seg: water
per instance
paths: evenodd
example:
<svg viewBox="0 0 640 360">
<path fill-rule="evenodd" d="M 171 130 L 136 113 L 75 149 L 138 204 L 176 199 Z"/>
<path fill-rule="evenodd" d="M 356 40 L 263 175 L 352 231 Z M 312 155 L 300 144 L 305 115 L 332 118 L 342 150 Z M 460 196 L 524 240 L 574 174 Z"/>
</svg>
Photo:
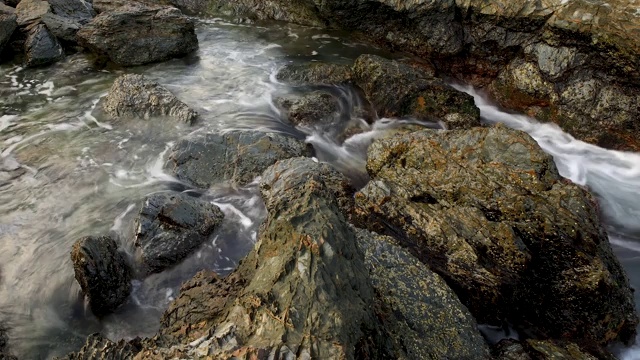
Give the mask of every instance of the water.
<svg viewBox="0 0 640 360">
<path fill-rule="evenodd" d="M 360 185 L 366 184 L 365 157 L 367 144 L 412 120 L 379 119 L 370 125 L 353 110 L 363 105 L 352 90 L 339 87 L 328 89 L 342 97 L 341 116 L 337 124 L 319 128 L 295 128 L 282 119 L 273 99 L 296 90 L 274 80 L 275 71 L 288 62 L 324 61 L 348 64 L 361 53 L 389 54 L 341 34 L 280 24 L 266 26 L 234 24 L 222 19 L 213 19 L 199 24 L 200 51 L 186 58 L 127 70 L 157 80 L 202 115 L 194 128 L 162 119 L 116 121 L 103 117 L 95 108 L 121 70 L 95 70 L 81 54 L 46 69 L 30 70 L 7 64 L 0 66 L 0 309 L 0 319 L 9 325 L 12 351 L 21 358 L 46 359 L 80 348 L 87 334 L 99 331 L 114 339 L 155 334 L 162 312 L 176 295 L 182 282 L 205 267 L 226 275 L 254 244 L 259 225 L 266 215 L 255 182 L 241 189 L 218 183 L 210 189 L 190 189 L 163 171 L 164 156 L 173 143 L 184 137 L 234 129 L 282 132 L 313 144 L 317 160 L 330 162 Z M 83 235 L 112 234 L 126 251 L 133 254 L 133 221 L 144 197 L 157 191 L 195 191 L 221 208 L 226 214 L 224 223 L 201 249 L 172 270 L 134 282 L 134 291 L 127 305 L 101 321 L 95 320 L 80 297 L 68 254 L 74 241 Z M 504 113 L 473 92 L 487 122 L 502 122 L 530 133 L 555 158 L 562 175 L 589 187 L 599 195 L 616 251 L 630 273 L 634 285 L 640 285 L 640 194 L 636 193 L 640 180 L 640 155 L 608 151 L 575 140 L 552 125 L 539 125 L 527 117 Z M 361 129 L 355 136 L 344 136 L 349 127 Z M 439 123 L 422 125 L 439 128 Z"/>
</svg>

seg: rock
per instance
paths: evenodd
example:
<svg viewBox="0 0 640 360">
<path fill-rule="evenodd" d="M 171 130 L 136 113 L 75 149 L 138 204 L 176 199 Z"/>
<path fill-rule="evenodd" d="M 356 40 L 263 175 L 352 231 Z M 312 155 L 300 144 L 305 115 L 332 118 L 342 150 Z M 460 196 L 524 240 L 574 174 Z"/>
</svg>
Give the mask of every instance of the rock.
<svg viewBox="0 0 640 360">
<path fill-rule="evenodd" d="M 179 142 L 172 148 L 165 168 L 179 179 L 201 188 L 207 188 L 214 184 L 227 181 L 235 185 L 244 185 L 251 182 L 267 168 L 279 160 L 306 155 L 306 147 L 302 142 L 283 135 L 271 133 L 233 131 L 222 134 L 208 134 L 203 137 L 194 139 L 186 139 Z"/>
<path fill-rule="evenodd" d="M 194 28 L 194 22 L 174 8 L 164 7 L 151 7 L 144 5 L 131 4 L 108 12 L 101 13 L 77 32 L 78 43 L 100 56 L 105 56 L 115 63 L 122 66 L 132 66 L 161 61 L 185 55 L 197 50 L 198 43 Z"/>
<path fill-rule="evenodd" d="M 130 117 L 137 117 L 147 119 L 152 117 L 167 116 L 188 124 L 193 124 L 197 118 L 198 114 L 178 99 L 170 92 L 165 88 L 155 82 L 147 80 L 143 75 L 131 74 L 127 74 L 119 77 L 115 80 L 108 95 L 105 98 L 102 105 L 107 114 L 115 118 Z"/>
<path fill-rule="evenodd" d="M 252 19 L 271 19 L 292 22 L 310 26 L 323 26 L 327 23 L 317 15 L 315 10 L 313 4 L 307 1 L 296 0 L 282 1 L 266 2 L 259 0 L 211 0 L 208 4 L 205 14 L 216 14 L 220 12 L 239 17 L 248 17 Z M 197 0 L 172 0 L 178 3 L 189 1 L 199 2 Z"/>
<path fill-rule="evenodd" d="M 468 128 L 480 125 L 480 113 L 471 96 L 456 90 L 446 84 L 442 80 L 435 78 L 429 73 L 408 65 L 373 55 L 362 55 L 356 61 L 353 68 L 353 76 L 356 82 L 364 91 L 368 99 L 374 106 L 381 117 L 411 117 L 421 120 L 443 120 L 452 128 Z M 455 121 L 447 123 L 450 119 Z"/>
<path fill-rule="evenodd" d="M 176 300 L 163 319 L 161 333 L 167 349 L 176 341 L 187 345 L 180 348 L 186 358 L 226 358 L 231 357 L 264 359 L 270 354 L 276 359 L 293 358 L 346 359 L 357 358 L 356 354 L 368 354 L 373 358 L 384 358 L 384 338 L 376 336 L 376 322 L 371 306 L 374 295 L 362 256 L 353 240 L 355 235 L 340 212 L 332 191 L 317 172 L 308 170 L 321 167 L 309 158 L 282 160 L 265 171 L 261 185 L 261 192 L 269 213 L 254 249 L 227 280 L 219 281 L 214 277 L 202 278 Z M 207 302 L 194 301 L 189 297 L 202 293 Z M 214 289 L 232 289 L 235 284 L 242 284 L 239 291 L 219 291 Z M 190 314 L 188 323 L 183 321 L 181 314 Z"/>
<path fill-rule="evenodd" d="M 15 15 L 6 13 L 0 13 L 0 51 L 1 53 L 4 47 L 8 42 L 17 26 L 16 20 L 17 18 Z"/>
<path fill-rule="evenodd" d="M 415 255 L 443 277 L 480 322 L 500 324 L 504 319 L 532 334 L 574 342 L 590 351 L 600 351 L 600 347 L 615 341 L 629 342 L 634 338 L 638 321 L 628 279 L 611 250 L 605 230 L 600 223 L 595 199 L 584 189 L 561 178 L 550 155 L 544 153 L 526 133 L 500 127 L 475 129 L 464 131 L 424 131 L 374 142 L 369 150 L 367 168 L 372 180 L 356 196 L 356 211 L 371 230 L 393 235 Z"/>
<path fill-rule="evenodd" d="M 0 360 L 17 360 L 17 358 L 11 355 L 7 349 L 8 345 L 8 337 L 6 333 L 8 329 L 2 324 L 0 324 Z"/>
<path fill-rule="evenodd" d="M 189 255 L 208 239 L 209 235 L 219 226 L 225 216 L 218 207 L 206 201 L 181 193 L 159 193 L 150 196 L 145 201 L 137 219 L 135 245 L 139 249 L 142 262 L 150 272 L 160 272 L 178 263 Z"/>
<path fill-rule="evenodd" d="M 505 339 L 496 344 L 492 350 L 492 354 L 496 360 L 532 360 L 532 359 L 520 342 L 510 339 Z"/>
<path fill-rule="evenodd" d="M 116 343 L 111 341 L 99 334 L 93 334 L 88 336 L 84 346 L 77 352 L 70 354 L 58 360 L 117 360 L 132 359 L 141 349 L 140 339 L 136 339 L 129 341 L 121 340 Z"/>
<path fill-rule="evenodd" d="M 84 0 L 48 0 L 49 3 L 54 14 L 64 18 L 77 20 L 82 24 L 89 22 L 95 15 L 91 2 Z"/>
<path fill-rule="evenodd" d="M 278 99 L 278 103 L 287 113 L 287 118 L 293 125 L 297 126 L 312 127 L 318 125 L 329 125 L 337 120 L 340 114 L 340 105 L 337 99 L 332 95 L 325 92 L 317 91 L 305 95 L 300 98 L 291 99 L 289 98 Z"/>
<path fill-rule="evenodd" d="M 78 31 L 81 27 L 82 23 L 76 19 L 61 16 L 48 12 L 41 17 L 41 21 L 45 24 L 48 30 L 57 38 L 68 43 L 76 43 L 76 35 Z"/>
<path fill-rule="evenodd" d="M 47 1 L 39 0 L 22 0 L 16 7 L 17 22 L 19 26 L 26 26 L 30 24 L 39 22 L 40 18 L 45 14 L 51 11 L 51 7 Z"/>
<path fill-rule="evenodd" d="M 496 360 L 530 360 L 534 359 L 545 360 L 595 360 L 598 358 L 581 350 L 576 344 L 570 343 L 556 343 L 550 340 L 539 340 L 529 339 L 521 343 L 514 340 L 502 340 L 494 348 L 493 353 Z M 607 354 L 602 354 L 601 359 L 614 359 L 613 355 Z"/>
<path fill-rule="evenodd" d="M 165 7 L 172 6 L 171 2 L 167 0 L 139 0 L 135 1 L 127 0 L 92 0 L 93 8 L 97 13 L 110 12 L 124 6 L 129 6 L 133 5 L 150 7 L 159 9 Z"/>
<path fill-rule="evenodd" d="M 64 52 L 59 42 L 49 31 L 46 26 L 42 24 L 38 24 L 29 31 L 25 44 L 25 62 L 27 66 L 32 67 L 47 65 L 58 61 L 64 58 Z"/>
<path fill-rule="evenodd" d="M 364 254 L 365 265 L 369 270 L 373 286 L 387 311 L 380 315 L 396 349 L 402 349 L 406 354 L 406 359 L 490 359 L 489 350 L 477 327 L 474 318 L 440 276 L 434 273 L 406 250 L 395 244 L 393 239 L 363 230 L 356 229 L 357 244 Z"/>
<path fill-rule="evenodd" d="M 284 67 L 278 72 L 276 76 L 277 80 L 285 82 L 289 84 L 298 86 L 302 85 L 337 84 L 348 84 L 352 83 L 352 76 L 351 69 L 347 66 L 323 63 L 315 62 L 305 64 L 291 64 Z"/>
<path fill-rule="evenodd" d="M 88 299 L 91 310 L 96 316 L 101 317 L 112 312 L 125 302 L 131 291 L 131 271 L 123 255 L 118 250 L 116 242 L 108 237 L 90 237 L 83 237 L 75 243 L 71 252 L 71 258 L 74 265 L 75 276 L 84 294 Z"/>
</svg>

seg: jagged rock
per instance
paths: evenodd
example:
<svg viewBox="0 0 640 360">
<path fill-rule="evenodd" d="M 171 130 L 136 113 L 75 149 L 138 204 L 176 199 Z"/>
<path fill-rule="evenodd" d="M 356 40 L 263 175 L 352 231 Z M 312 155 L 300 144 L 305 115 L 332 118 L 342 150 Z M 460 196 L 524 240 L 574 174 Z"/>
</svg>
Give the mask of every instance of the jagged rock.
<svg viewBox="0 0 640 360">
<path fill-rule="evenodd" d="M 300 141 L 283 135 L 272 133 L 234 131 L 223 134 L 208 134 L 203 137 L 183 140 L 177 143 L 172 149 L 167 162 L 165 168 L 179 179 L 190 183 L 198 187 L 207 188 L 214 184 L 227 181 L 237 185 L 244 185 L 249 183 L 264 170 L 279 160 L 306 155 L 306 145 Z"/>
<path fill-rule="evenodd" d="M 58 61 L 64 58 L 64 51 L 55 36 L 53 36 L 44 24 L 37 24 L 29 32 L 25 44 L 25 62 L 27 66 L 32 67 L 47 65 Z"/>
<path fill-rule="evenodd" d="M 108 237 L 90 237 L 80 238 L 73 246 L 71 257 L 74 267 L 75 277 L 88 300 L 92 312 L 99 317 L 106 315 L 112 312 L 125 302 L 131 291 L 131 271 L 122 253 L 119 252 L 116 242 Z"/>
<path fill-rule="evenodd" d="M 373 286 L 381 301 L 381 312 L 378 316 L 383 322 L 396 348 L 406 353 L 406 359 L 472 359 L 477 360 L 490 358 L 488 347 L 478 330 L 474 318 L 440 276 L 431 271 L 408 251 L 395 244 L 394 239 L 356 228 L 357 244 L 364 254 L 364 261 L 370 273 Z"/>
<path fill-rule="evenodd" d="M 0 12 L 0 53 L 8 42 L 17 26 L 16 19 L 18 18 L 14 14 L 4 13 Z"/>
<path fill-rule="evenodd" d="M 408 65 L 373 55 L 362 55 L 356 61 L 353 68 L 353 76 L 356 82 L 364 91 L 368 99 L 378 111 L 378 115 L 382 117 L 411 117 L 421 120 L 442 120 L 451 128 L 468 128 L 480 125 L 480 113 L 471 96 L 454 89 L 428 72 Z"/>
<path fill-rule="evenodd" d="M 128 342 L 124 340 L 121 340 L 116 343 L 111 341 L 99 334 L 93 334 L 88 337 L 84 346 L 77 352 L 69 354 L 60 360 L 131 360 L 141 349 L 141 345 L 139 339 L 135 339 Z"/>
<path fill-rule="evenodd" d="M 346 66 L 316 62 L 305 64 L 290 64 L 284 67 L 277 73 L 276 78 L 280 81 L 295 85 L 342 84 L 349 84 L 353 83 L 352 78 L 352 73 L 350 68 Z"/>
<path fill-rule="evenodd" d="M 165 116 L 171 117 L 188 124 L 193 124 L 197 118 L 198 114 L 177 98 L 165 88 L 155 82 L 147 80 L 143 75 L 133 74 L 127 74 L 119 77 L 115 80 L 108 95 L 104 98 L 103 107 L 107 114 L 115 118 L 128 117 L 137 117 L 148 119 L 152 117 Z"/>
<path fill-rule="evenodd" d="M 605 230 L 600 223 L 595 199 L 582 188 L 560 178 L 550 155 L 544 153 L 529 135 L 499 126 L 494 128 L 476 128 L 471 130 L 443 132 L 423 131 L 375 142 L 369 149 L 367 168 L 372 180 L 356 196 L 356 211 L 372 230 L 394 235 L 420 259 L 444 277 L 480 322 L 499 323 L 504 319 L 532 333 L 551 338 L 571 341 L 591 351 L 617 340 L 628 342 L 634 338 L 638 321 L 628 279 L 611 250 Z"/>
<path fill-rule="evenodd" d="M 293 125 L 302 126 L 329 125 L 339 117 L 340 111 L 340 104 L 334 96 L 325 92 L 317 91 L 305 95 L 299 98 L 284 98 L 278 99 L 278 103 L 287 112 L 287 118 Z"/>
<path fill-rule="evenodd" d="M 161 61 L 185 55 L 197 50 L 198 43 L 194 28 L 194 22 L 185 16 L 177 9 L 170 7 L 154 7 L 133 3 L 98 15 L 92 21 L 81 28 L 77 35 L 79 44 L 87 48 L 98 55 L 106 57 L 115 63 L 122 66 L 132 66 Z"/>
<path fill-rule="evenodd" d="M 146 198 L 137 220 L 135 246 L 139 248 L 141 261 L 150 272 L 159 272 L 178 263 L 199 247 L 218 226 L 222 222 L 224 215 L 218 207 L 204 200 L 192 197 L 183 193 L 159 193 Z"/>
</svg>

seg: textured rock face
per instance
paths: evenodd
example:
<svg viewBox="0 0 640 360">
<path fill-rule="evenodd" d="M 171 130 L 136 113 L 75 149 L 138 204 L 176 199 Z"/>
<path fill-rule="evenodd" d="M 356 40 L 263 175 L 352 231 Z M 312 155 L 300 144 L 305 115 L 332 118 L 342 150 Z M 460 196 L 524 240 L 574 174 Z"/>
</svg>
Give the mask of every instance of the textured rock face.
<svg viewBox="0 0 640 360">
<path fill-rule="evenodd" d="M 495 346 L 493 352 L 495 360 L 530 360 L 534 359 L 547 360 L 596 360 L 597 358 L 581 350 L 576 344 L 570 343 L 555 343 L 549 340 L 538 340 L 528 339 L 522 343 L 512 340 L 503 340 Z M 608 356 L 606 359 L 614 357 Z"/>
<path fill-rule="evenodd" d="M 293 125 L 300 126 L 311 127 L 317 125 L 328 125 L 335 121 L 339 115 L 340 111 L 339 104 L 335 97 L 328 93 L 317 91 L 305 95 L 298 99 L 280 99 L 279 103 L 283 109 L 287 112 L 287 118 Z"/>
<path fill-rule="evenodd" d="M 78 352 L 70 354 L 59 360 L 119 360 L 132 359 L 140 350 L 141 346 L 139 341 L 135 340 L 128 342 L 122 340 L 117 343 L 111 341 L 98 334 L 93 334 L 88 337 L 84 346 Z"/>
<path fill-rule="evenodd" d="M 128 117 L 137 117 L 147 119 L 152 117 L 165 116 L 171 117 L 188 124 L 193 124 L 197 118 L 198 114 L 178 99 L 165 88 L 155 82 L 147 80 L 144 76 L 135 74 L 128 74 L 120 76 L 116 79 L 109 93 L 105 98 L 103 104 L 103 109 L 110 115 L 115 118 Z"/>
<path fill-rule="evenodd" d="M 116 242 L 108 237 L 86 237 L 79 240 L 74 244 L 71 254 L 71 258 L 74 265 L 75 277 L 88 300 L 92 311 L 96 316 L 100 317 L 111 313 L 125 301 L 131 292 L 131 271 L 124 257 L 118 250 Z"/>
<path fill-rule="evenodd" d="M 45 25 L 39 24 L 34 27 L 30 30 L 25 43 L 25 59 L 26 65 L 32 67 L 46 65 L 59 61 L 64 57 L 64 52 L 56 37 L 52 35 Z"/>
<path fill-rule="evenodd" d="M 358 228 L 356 232 L 358 246 L 364 254 L 365 265 L 369 270 L 373 286 L 380 299 L 381 318 L 396 348 L 406 352 L 406 359 L 490 359 L 489 350 L 478 330 L 474 318 L 440 276 L 434 273 L 406 250 L 395 244 L 392 238 L 375 234 Z"/>
<path fill-rule="evenodd" d="M 444 132 L 425 131 L 376 142 L 370 147 L 367 168 L 372 180 L 356 197 L 356 209 L 372 229 L 396 235 L 403 244 L 445 278 L 479 321 L 490 322 L 504 319 L 535 334 L 572 341 L 589 349 L 617 340 L 632 341 L 638 320 L 627 278 L 611 251 L 606 234 L 600 224 L 594 199 L 583 189 L 560 178 L 551 157 L 543 152 L 527 134 L 499 126 L 495 128 L 478 128 L 466 131 Z"/>
<path fill-rule="evenodd" d="M 17 21 L 19 26 L 25 26 L 38 21 L 45 14 L 51 11 L 51 7 L 47 1 L 37 0 L 24 0 L 19 3 L 16 8 Z"/>
<path fill-rule="evenodd" d="M 54 14 L 66 18 L 75 19 L 79 20 L 84 23 L 90 21 L 95 15 L 91 2 L 88 2 L 84 0 L 48 0 L 48 4 L 49 3 Z"/>
<path fill-rule="evenodd" d="M 198 187 L 207 188 L 214 184 L 225 181 L 238 185 L 244 185 L 249 183 L 264 170 L 279 160 L 306 155 L 306 148 L 304 143 L 289 137 L 272 133 L 234 131 L 223 134 L 209 134 L 201 138 L 182 140 L 173 147 L 165 167 L 179 179 L 190 183 Z"/>
<path fill-rule="evenodd" d="M 131 66 L 161 61 L 185 55 L 197 50 L 198 44 L 194 29 L 194 23 L 175 8 L 163 7 L 151 7 L 140 4 L 131 4 L 111 11 L 102 13 L 97 16 L 89 23 L 81 28 L 77 33 L 79 44 L 89 49 L 100 56 L 105 56 L 118 65 Z"/>
<path fill-rule="evenodd" d="M 150 272 L 159 272 L 174 265 L 185 258 L 200 246 L 223 220 L 224 215 L 218 207 L 206 201 L 181 193 L 176 194 L 161 193 L 153 195 L 146 199 L 138 217 L 135 244 L 140 250 L 140 255 L 142 262 Z"/>
<path fill-rule="evenodd" d="M 347 84 L 352 83 L 352 73 L 350 68 L 342 65 L 329 64 L 313 62 L 308 64 L 293 64 L 283 67 L 275 77 L 279 80 L 294 85 L 323 84 Z"/>
<path fill-rule="evenodd" d="M 4 13 L 0 12 L 0 52 L 2 51 L 5 45 L 6 45 L 17 26 L 16 20 L 17 18 L 14 14 Z"/>
</svg>

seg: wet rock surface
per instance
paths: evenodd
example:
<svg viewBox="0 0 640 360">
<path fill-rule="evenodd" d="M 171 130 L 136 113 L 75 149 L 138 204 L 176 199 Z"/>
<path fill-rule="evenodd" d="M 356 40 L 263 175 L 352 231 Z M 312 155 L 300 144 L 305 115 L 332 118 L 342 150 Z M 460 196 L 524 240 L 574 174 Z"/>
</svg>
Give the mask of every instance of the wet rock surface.
<svg viewBox="0 0 640 360">
<path fill-rule="evenodd" d="M 75 276 L 84 294 L 88 299 L 91 310 L 96 316 L 101 317 L 112 312 L 125 302 L 131 291 L 131 271 L 124 256 L 118 249 L 116 242 L 108 237 L 84 237 L 75 243 L 71 252 L 71 257 L 74 267 Z"/>
<path fill-rule="evenodd" d="M 472 130 L 443 132 L 425 131 L 375 142 L 370 148 L 367 168 L 372 181 L 356 195 L 356 210 L 372 230 L 393 235 L 416 256 L 444 277 L 480 322 L 499 322 L 504 319 L 534 334 L 571 341 L 593 351 L 613 341 L 632 341 L 638 321 L 627 278 L 612 252 L 605 232 L 600 223 L 594 198 L 582 188 L 560 178 L 552 159 L 525 133 L 498 126 L 494 128 L 477 128 Z"/>
<path fill-rule="evenodd" d="M 64 58 L 64 51 L 55 36 L 48 30 L 46 26 L 42 24 L 38 24 L 29 31 L 25 44 L 25 61 L 26 65 L 31 67 L 47 65 L 58 61 Z"/>
<path fill-rule="evenodd" d="M 159 193 L 146 198 L 137 220 L 135 246 L 139 249 L 141 261 L 150 272 L 160 272 L 184 259 L 206 241 L 208 237 L 222 222 L 224 215 L 218 207 L 204 200 L 192 197 L 183 193 Z"/>
<path fill-rule="evenodd" d="M 109 93 L 105 98 L 102 104 L 106 113 L 115 118 L 132 117 L 137 117 L 147 119 L 154 117 L 164 116 L 174 118 L 180 121 L 191 125 L 196 121 L 198 114 L 177 98 L 165 88 L 156 82 L 149 80 L 142 75 L 132 74 L 126 74 L 117 78 L 111 88 Z"/>
<path fill-rule="evenodd" d="M 232 131 L 224 134 L 209 134 L 199 138 L 182 140 L 173 147 L 166 163 L 165 168 L 179 179 L 201 188 L 207 188 L 214 184 L 226 181 L 236 185 L 245 185 L 251 182 L 267 168 L 279 160 L 300 156 L 304 156 L 307 152 L 305 144 L 290 137 L 272 133 Z"/>
<path fill-rule="evenodd" d="M 315 85 L 335 85 L 352 83 L 352 71 L 348 66 L 315 62 L 307 64 L 290 64 L 284 67 L 276 74 L 276 78 L 280 81 L 297 86 L 314 84 Z"/>
<path fill-rule="evenodd" d="M 339 117 L 340 113 L 340 105 L 337 99 L 331 94 L 320 91 L 316 91 L 305 95 L 299 98 L 282 98 L 277 101 L 282 108 L 286 111 L 289 122 L 296 126 L 300 126 L 311 127 L 317 125 L 329 125 Z"/>
<path fill-rule="evenodd" d="M 106 57 L 113 62 L 122 66 L 132 66 L 161 61 L 185 55 L 197 50 L 198 43 L 194 28 L 194 22 L 185 16 L 177 9 L 170 7 L 152 7 L 137 3 L 132 3 L 126 6 L 119 7 L 111 11 L 101 13 L 78 31 L 77 35 L 79 44 L 100 56 Z"/>
<path fill-rule="evenodd" d="M 47 1 L 37 0 L 24 0 L 19 3 L 16 7 L 17 22 L 19 26 L 26 26 L 33 23 L 37 23 L 43 15 L 51 11 L 51 7 Z"/>
<path fill-rule="evenodd" d="M 14 14 L 6 13 L 0 11 L 0 53 L 8 42 L 17 26 L 17 21 L 16 23 L 17 18 Z"/>
<path fill-rule="evenodd" d="M 383 236 L 361 229 L 356 229 L 357 243 L 364 255 L 364 262 L 370 273 L 372 284 L 379 298 L 381 318 L 393 342 L 396 349 L 402 349 L 408 359 L 490 359 L 489 350 L 478 330 L 474 318 L 441 277 L 430 270 L 407 250 L 396 244 L 394 239 L 387 236 Z"/>
</svg>

